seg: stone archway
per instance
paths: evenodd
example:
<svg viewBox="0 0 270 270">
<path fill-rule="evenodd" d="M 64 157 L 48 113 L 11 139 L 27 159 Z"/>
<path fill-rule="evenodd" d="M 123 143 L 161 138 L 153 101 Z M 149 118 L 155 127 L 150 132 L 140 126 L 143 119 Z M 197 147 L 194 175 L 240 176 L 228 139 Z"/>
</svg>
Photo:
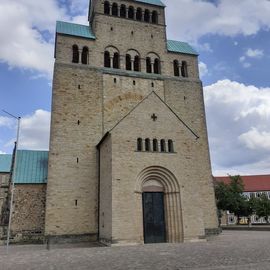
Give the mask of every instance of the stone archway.
<svg viewBox="0 0 270 270">
<path fill-rule="evenodd" d="M 165 168 L 158 166 L 150 166 L 152 167 L 145 168 L 138 176 L 136 181 L 135 192 L 140 195 L 142 194 L 143 190 L 148 186 L 147 183 L 159 182 L 162 186 L 164 194 L 164 206 L 166 229 L 166 236 L 167 242 L 183 242 L 183 234 L 182 211 L 181 202 L 180 189 L 179 184 L 174 174 Z M 141 218 L 141 227 L 143 223 Z M 142 212 L 141 210 L 140 216 L 142 216 Z M 138 201 L 141 196 L 138 196 Z"/>
</svg>

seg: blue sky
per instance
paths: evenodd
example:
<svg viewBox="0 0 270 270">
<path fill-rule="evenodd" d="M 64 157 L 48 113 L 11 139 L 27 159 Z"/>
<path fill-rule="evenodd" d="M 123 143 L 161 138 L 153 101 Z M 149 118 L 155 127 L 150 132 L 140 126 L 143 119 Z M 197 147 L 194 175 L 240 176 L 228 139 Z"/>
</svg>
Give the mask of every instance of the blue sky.
<svg viewBox="0 0 270 270">
<path fill-rule="evenodd" d="M 204 86 L 204 91 L 212 166 L 214 175 L 235 174 L 270 174 L 270 81 L 269 77 L 270 55 L 270 0 L 224 0 L 214 1 L 192 0 L 163 0 L 166 5 L 167 30 L 168 38 L 190 42 L 200 54 L 199 60 L 201 76 Z M 0 32 L 1 36 L 0 57 L 0 108 L 22 117 L 21 149 L 48 149 L 51 97 L 51 80 L 52 76 L 55 20 L 61 20 L 87 24 L 87 16 L 88 0 L 48 0 L 44 1 L 26 0 L 1 0 L 0 5 Z M 16 121 L 7 117 L 4 113 L 0 113 L 0 153 L 11 153 L 16 134 Z"/>
</svg>

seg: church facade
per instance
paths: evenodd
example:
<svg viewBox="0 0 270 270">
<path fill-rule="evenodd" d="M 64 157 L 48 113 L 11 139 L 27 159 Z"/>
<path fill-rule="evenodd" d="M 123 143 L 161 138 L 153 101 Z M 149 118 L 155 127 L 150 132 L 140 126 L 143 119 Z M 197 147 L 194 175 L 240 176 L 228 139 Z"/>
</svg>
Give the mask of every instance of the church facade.
<svg viewBox="0 0 270 270">
<path fill-rule="evenodd" d="M 89 9 L 89 26 L 61 22 L 57 22 L 56 33 L 50 145 L 50 151 L 40 151 L 18 150 L 16 169 L 11 155 L 0 156 L 0 243 L 5 242 L 10 208 L 10 175 L 14 174 L 15 189 L 11 223 L 11 242 L 50 242 L 100 241 L 108 245 L 198 241 L 205 239 L 207 235 L 218 233 L 218 226 L 204 109 L 203 92 L 198 70 L 198 55 L 188 43 L 166 39 L 165 5 L 160 0 L 116 0 L 112 1 L 92 0 Z"/>
<path fill-rule="evenodd" d="M 202 87 L 198 70 L 198 54 L 186 43 L 166 39 L 165 5 L 160 0 L 122 0 L 108 1 L 92 0 L 89 9 L 89 26 L 57 22 L 53 87 L 51 133 L 49 157 L 45 221 L 45 236 L 52 241 L 62 239 L 69 239 L 81 241 L 101 241 L 108 244 L 133 244 L 153 242 L 180 242 L 204 239 L 207 234 L 216 232 L 218 227 L 209 154 Z"/>
</svg>

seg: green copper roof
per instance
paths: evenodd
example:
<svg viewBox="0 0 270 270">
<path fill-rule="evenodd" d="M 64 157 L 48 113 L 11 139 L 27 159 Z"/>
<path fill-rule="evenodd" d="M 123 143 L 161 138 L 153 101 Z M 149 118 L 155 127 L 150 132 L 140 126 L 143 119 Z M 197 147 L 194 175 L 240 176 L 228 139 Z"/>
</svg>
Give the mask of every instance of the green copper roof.
<svg viewBox="0 0 270 270">
<path fill-rule="evenodd" d="M 140 2 L 149 4 L 154 5 L 165 7 L 165 5 L 159 0 L 136 0 L 136 2 Z"/>
<path fill-rule="evenodd" d="M 14 182 L 17 184 L 40 184 L 45 183 L 47 182 L 48 168 L 48 151 L 38 151 L 22 150 L 18 150 L 17 163 L 16 169 L 15 180 Z"/>
<path fill-rule="evenodd" d="M 65 22 L 59 21 L 57 21 L 56 28 L 56 33 L 64 34 L 69 35 L 87 38 L 90 39 L 95 39 L 95 35 L 93 34 L 92 30 L 89 25 L 83 25 Z"/>
<path fill-rule="evenodd" d="M 181 53 L 194 55 L 198 55 L 198 54 L 188 43 L 184 42 L 176 41 L 172 40 L 168 40 L 167 43 L 167 48 L 169 52 Z"/>
<path fill-rule="evenodd" d="M 12 155 L 10 154 L 1 154 L 0 157 L 0 173 L 6 173 L 10 172 L 11 168 L 12 159 Z"/>
</svg>

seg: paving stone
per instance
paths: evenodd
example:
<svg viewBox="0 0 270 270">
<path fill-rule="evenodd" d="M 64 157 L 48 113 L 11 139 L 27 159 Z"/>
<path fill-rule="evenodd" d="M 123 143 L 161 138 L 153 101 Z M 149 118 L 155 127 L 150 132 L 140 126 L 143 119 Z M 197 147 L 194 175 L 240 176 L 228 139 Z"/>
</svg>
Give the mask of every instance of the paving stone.
<svg viewBox="0 0 270 270">
<path fill-rule="evenodd" d="M 205 270 L 220 269 L 225 269 L 229 270 L 234 269 L 240 270 L 245 269 L 270 269 L 270 236 L 269 232 L 248 232 L 226 231 L 222 235 L 212 238 L 207 242 L 201 243 L 171 244 L 156 244 L 135 246 L 115 247 L 110 248 L 85 245 L 74 245 L 54 246 L 48 251 L 45 246 L 10 246 L 8 256 L 5 247 L 0 247 L 0 270 L 6 270 L 74 270 L 131 270 L 129 269 L 144 270 L 150 269 L 161 270 L 201 269 Z"/>
</svg>

